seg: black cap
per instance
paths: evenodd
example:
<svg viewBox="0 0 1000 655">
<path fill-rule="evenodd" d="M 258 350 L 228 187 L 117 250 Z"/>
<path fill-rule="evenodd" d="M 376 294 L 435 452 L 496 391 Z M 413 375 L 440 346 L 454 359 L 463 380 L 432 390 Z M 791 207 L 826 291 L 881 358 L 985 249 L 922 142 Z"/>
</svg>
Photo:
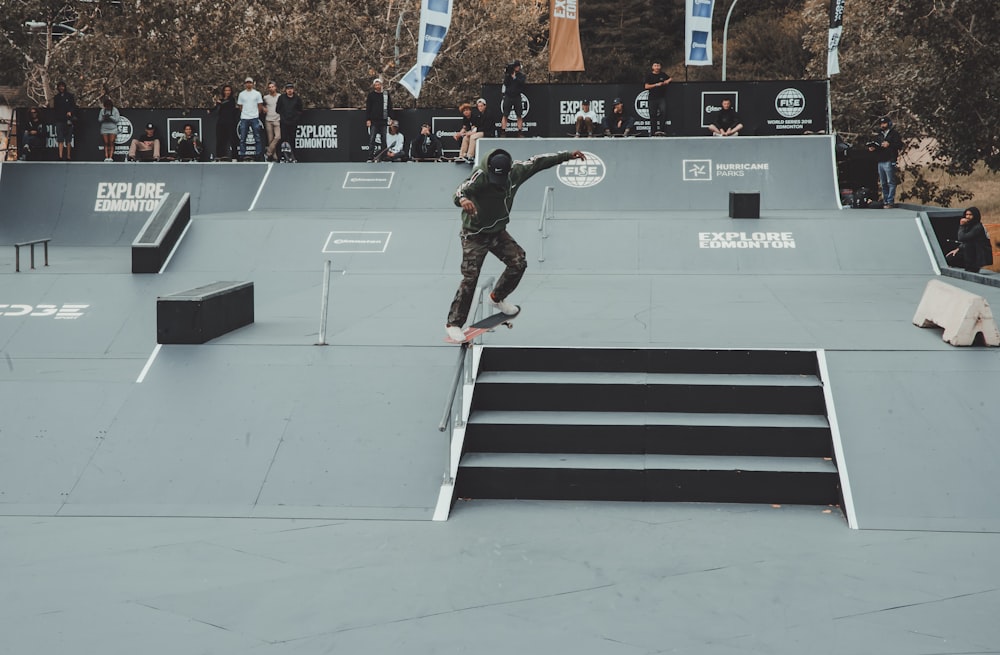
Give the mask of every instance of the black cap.
<svg viewBox="0 0 1000 655">
<path fill-rule="evenodd" d="M 291 88 L 295 88 L 295 86 L 293 83 L 289 82 L 284 85 L 285 90 L 286 89 Z"/>
<path fill-rule="evenodd" d="M 616 98 L 613 99 L 612 103 L 614 107 L 614 105 L 623 104 L 623 102 L 621 98 L 616 97 Z"/>
<path fill-rule="evenodd" d="M 511 156 L 506 150 L 497 150 L 490 155 L 487 161 L 486 169 L 490 182 L 500 185 L 504 185 L 511 170 L 513 161 Z"/>
<path fill-rule="evenodd" d="M 513 66 L 520 66 L 522 65 L 520 60 L 516 59 L 514 59 L 512 63 Z"/>
<path fill-rule="evenodd" d="M 145 127 L 145 129 L 155 129 L 155 127 L 153 123 L 147 123 Z"/>
<path fill-rule="evenodd" d="M 880 123 L 889 123 L 891 122 L 888 116 L 883 116 L 878 119 L 879 124 Z"/>
<path fill-rule="evenodd" d="M 583 99 L 581 102 L 582 105 L 587 105 L 589 106 L 591 104 L 589 100 L 587 99 Z"/>
</svg>

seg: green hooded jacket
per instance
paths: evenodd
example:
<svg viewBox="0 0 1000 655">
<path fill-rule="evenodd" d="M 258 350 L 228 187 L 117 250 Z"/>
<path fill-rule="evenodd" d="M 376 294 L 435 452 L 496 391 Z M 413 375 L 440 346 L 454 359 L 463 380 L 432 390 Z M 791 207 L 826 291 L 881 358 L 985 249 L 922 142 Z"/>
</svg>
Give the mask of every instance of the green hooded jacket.
<svg viewBox="0 0 1000 655">
<path fill-rule="evenodd" d="M 569 151 L 552 154 L 537 155 L 526 161 L 514 161 L 504 186 L 499 186 L 490 181 L 486 169 L 486 163 L 494 153 L 502 151 L 498 149 L 490 152 L 476 168 L 470 177 L 459 186 L 454 195 L 454 204 L 460 207 L 462 198 L 467 198 L 475 205 L 477 213 L 473 216 L 462 210 L 462 228 L 481 233 L 495 233 L 506 229 L 515 194 L 522 184 L 537 173 L 572 159 L 572 155 Z"/>
</svg>

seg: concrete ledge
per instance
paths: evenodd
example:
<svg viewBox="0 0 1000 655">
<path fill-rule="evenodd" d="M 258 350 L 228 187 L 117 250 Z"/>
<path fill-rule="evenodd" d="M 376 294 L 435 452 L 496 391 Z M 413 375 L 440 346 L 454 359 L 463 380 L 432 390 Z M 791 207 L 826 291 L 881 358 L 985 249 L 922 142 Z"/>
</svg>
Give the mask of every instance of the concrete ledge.
<svg viewBox="0 0 1000 655">
<path fill-rule="evenodd" d="M 944 329 L 942 340 L 957 346 L 968 346 L 973 345 L 976 335 L 980 333 L 986 346 L 1000 346 L 1000 334 L 988 303 L 985 298 L 938 280 L 929 280 L 912 322 L 919 327 L 940 327 Z"/>
<path fill-rule="evenodd" d="M 253 282 L 222 281 L 185 291 L 157 298 L 157 344 L 201 344 L 226 333 L 254 322 L 254 291 Z"/>
<path fill-rule="evenodd" d="M 177 194 L 167 193 L 158 203 L 132 244 L 132 273 L 158 273 L 170 255 L 191 218 L 190 193 Z"/>
</svg>

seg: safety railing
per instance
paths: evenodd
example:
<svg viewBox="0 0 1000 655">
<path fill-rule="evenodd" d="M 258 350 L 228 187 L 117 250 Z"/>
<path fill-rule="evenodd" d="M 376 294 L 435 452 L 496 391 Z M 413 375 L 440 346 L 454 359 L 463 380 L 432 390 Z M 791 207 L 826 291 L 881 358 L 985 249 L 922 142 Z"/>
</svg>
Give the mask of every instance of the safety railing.
<svg viewBox="0 0 1000 655">
<path fill-rule="evenodd" d="M 544 250 L 545 242 L 548 238 L 548 234 L 546 228 L 547 220 L 554 217 L 554 187 L 546 186 L 544 193 L 543 202 L 540 217 L 538 230 L 541 234 L 538 259 L 539 262 L 545 262 Z"/>
<path fill-rule="evenodd" d="M 447 465 L 443 482 L 449 485 L 453 484 L 457 461 L 455 460 L 461 453 L 453 453 L 455 432 L 465 428 L 466 419 L 465 390 L 471 388 L 475 381 L 476 369 L 474 358 L 476 352 L 472 345 L 481 344 L 482 336 L 475 338 L 474 343 L 465 342 L 461 345 L 454 373 L 439 426 L 439 431 L 448 432 Z M 496 280 L 492 277 L 479 285 L 477 303 L 470 322 L 474 323 L 483 318 L 483 310 L 487 295 L 493 288 Z"/>
</svg>

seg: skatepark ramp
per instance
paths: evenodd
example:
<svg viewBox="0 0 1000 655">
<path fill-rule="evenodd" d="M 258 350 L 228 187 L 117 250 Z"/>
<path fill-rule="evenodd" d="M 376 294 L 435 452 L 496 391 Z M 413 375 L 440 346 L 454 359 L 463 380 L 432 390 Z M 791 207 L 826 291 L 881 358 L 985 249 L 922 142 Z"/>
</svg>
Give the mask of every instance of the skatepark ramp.
<svg viewBox="0 0 1000 655">
<path fill-rule="evenodd" d="M 842 505 L 830 424 L 816 352 L 804 351 L 527 348 L 485 348 L 482 353 L 456 481 L 457 498 L 703 502 Z"/>
</svg>

